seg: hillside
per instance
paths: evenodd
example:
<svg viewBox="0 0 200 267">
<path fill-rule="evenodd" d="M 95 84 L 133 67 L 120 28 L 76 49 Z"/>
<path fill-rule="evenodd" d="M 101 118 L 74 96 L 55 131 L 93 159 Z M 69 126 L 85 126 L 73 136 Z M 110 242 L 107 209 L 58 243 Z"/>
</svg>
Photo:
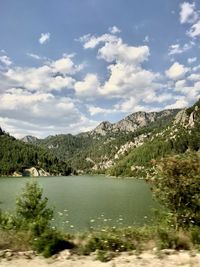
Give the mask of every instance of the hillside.
<svg viewBox="0 0 200 267">
<path fill-rule="evenodd" d="M 156 133 L 153 131 L 141 146 L 130 150 L 128 154 L 120 159 L 113 167 L 109 169 L 107 173 L 114 176 L 131 176 L 140 175 L 145 176 L 153 171 L 151 161 L 159 159 L 167 155 L 172 154 L 181 154 L 187 151 L 198 151 L 200 148 L 200 134 L 199 136 L 200 128 L 200 100 L 190 108 L 181 111 L 177 113 L 171 124 L 161 129 L 158 128 Z"/>
<path fill-rule="evenodd" d="M 71 167 L 82 172 L 104 172 L 111 167 L 122 157 L 128 153 L 130 149 L 140 146 L 148 138 L 151 133 L 163 128 L 170 123 L 175 116 L 180 110 L 166 110 L 159 112 L 137 112 L 130 115 L 118 122 L 117 123 L 103 122 L 90 132 L 82 133 L 75 136 L 69 134 L 65 135 L 63 134 L 54 136 L 50 136 L 44 139 L 39 139 L 29 136 L 22 139 L 25 142 L 33 143 L 40 147 L 47 148 L 61 160 L 66 160 Z"/>
<path fill-rule="evenodd" d="M 0 175 L 15 175 L 19 176 L 24 175 L 32 175 L 36 176 L 43 175 L 41 176 L 50 175 L 67 175 L 71 173 L 71 170 L 65 162 L 60 160 L 48 150 L 41 147 L 37 147 L 33 145 L 29 144 L 25 144 L 23 141 L 17 140 L 13 137 L 6 133 L 0 128 Z"/>
<path fill-rule="evenodd" d="M 151 161 L 159 159 L 167 155 L 172 154 L 184 153 L 189 150 L 198 150 L 200 146 L 200 139 L 199 135 L 200 125 L 199 121 L 200 113 L 200 100 L 190 108 L 182 110 L 166 110 L 159 112 L 137 112 L 130 115 L 116 123 L 112 123 L 105 121 L 99 124 L 96 128 L 89 132 L 77 134 L 79 135 L 63 134 L 54 136 L 50 136 L 44 139 L 39 139 L 29 136 L 22 139 L 24 142 L 34 144 L 41 148 L 47 149 L 60 160 L 65 161 L 74 169 L 81 173 L 105 173 L 112 176 L 134 176 L 136 175 L 145 176 L 153 171 Z"/>
</svg>

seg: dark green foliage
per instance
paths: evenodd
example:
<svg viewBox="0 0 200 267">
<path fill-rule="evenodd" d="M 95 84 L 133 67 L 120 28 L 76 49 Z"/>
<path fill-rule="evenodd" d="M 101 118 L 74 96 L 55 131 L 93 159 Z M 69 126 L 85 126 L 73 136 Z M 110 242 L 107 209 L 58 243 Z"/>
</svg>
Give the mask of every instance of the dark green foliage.
<svg viewBox="0 0 200 267">
<path fill-rule="evenodd" d="M 200 108 L 200 99 L 196 102 L 195 103 L 195 104 L 189 108 L 186 109 L 187 116 L 188 115 L 189 115 L 195 110 L 195 106 L 196 107 Z"/>
<path fill-rule="evenodd" d="M 141 169 L 131 170 L 131 167 L 135 165 L 136 166 L 146 167 L 145 168 L 151 167 L 151 161 L 152 159 L 156 159 L 164 157 L 166 154 L 170 154 L 172 151 L 172 143 L 170 142 L 163 142 L 162 138 L 157 138 L 151 141 L 150 140 L 146 142 L 141 146 L 132 150 L 128 155 L 124 157 L 112 168 L 108 170 L 108 174 L 112 176 L 136 176 L 141 175 L 139 176 L 144 176 L 146 175 L 145 170 Z"/>
<path fill-rule="evenodd" d="M 69 175 L 73 171 L 65 162 L 60 160 L 50 152 L 46 149 L 29 144 L 26 144 L 21 141 L 17 140 L 13 137 L 10 136 L 1 130 L 0 133 L 0 175 L 12 175 L 16 171 L 23 173 L 26 168 L 35 167 L 38 169 L 42 168 L 43 169 L 51 174 Z"/>
<path fill-rule="evenodd" d="M 51 225 L 51 220 L 53 217 L 53 210 L 47 207 L 48 199 L 42 196 L 43 192 L 42 188 L 38 186 L 37 181 L 31 181 L 26 184 L 21 195 L 17 198 L 16 203 L 16 211 L 14 215 L 9 214 L 0 212 L 0 228 L 5 231 L 15 231 L 17 236 L 20 232 L 26 232 L 29 237 L 29 243 L 37 252 L 42 253 L 46 258 L 64 249 L 68 249 L 73 247 L 73 244 L 66 240 L 59 231 L 53 229 Z"/>
<path fill-rule="evenodd" d="M 111 260 L 115 257 L 115 253 L 113 252 L 101 250 L 97 250 L 97 255 L 96 259 L 102 262 L 107 262 Z"/>
<path fill-rule="evenodd" d="M 85 244 L 80 247 L 79 248 L 79 253 L 86 255 L 89 255 L 91 252 L 100 251 L 104 254 L 105 251 L 116 252 L 121 252 L 125 251 L 138 250 L 141 246 L 141 244 L 153 237 L 154 233 L 153 231 L 150 231 L 146 228 L 136 228 L 131 228 L 114 229 L 110 228 L 104 229 L 101 231 L 96 231 L 90 234 L 87 238 L 84 243 Z"/>
<path fill-rule="evenodd" d="M 158 228 L 157 231 L 157 236 L 158 242 L 157 240 L 158 248 L 161 249 L 168 249 L 185 250 L 189 250 L 191 247 L 191 240 L 188 232 L 185 232 L 181 231 L 177 232 L 172 229 L 168 228 Z"/>
<path fill-rule="evenodd" d="M 174 226 L 176 229 L 181 227 L 186 228 L 193 226 L 200 226 L 200 156 L 196 153 L 191 154 L 186 154 L 183 156 L 178 156 L 168 157 L 160 161 L 157 165 L 157 173 L 155 179 L 153 180 L 152 187 L 155 197 L 172 213 Z"/>
<path fill-rule="evenodd" d="M 48 229 L 38 237 L 36 237 L 33 241 L 33 247 L 37 252 L 42 254 L 45 257 L 49 257 L 65 249 L 70 249 L 74 248 L 74 244 L 64 239 L 62 235 L 58 232 L 51 229 Z"/>
<path fill-rule="evenodd" d="M 39 187 L 36 181 L 32 181 L 28 183 L 27 183 L 24 188 L 22 194 L 17 198 L 16 203 L 16 215 L 19 221 L 24 222 L 23 224 L 22 222 L 22 228 L 23 226 L 28 227 L 26 226 L 31 227 L 34 232 L 39 234 L 49 225 L 49 221 L 53 218 L 53 210 L 47 207 L 47 205 L 48 199 L 42 196 L 43 192 L 42 188 Z"/>
<path fill-rule="evenodd" d="M 194 245 L 198 245 L 200 248 L 200 227 L 194 227 L 190 229 L 190 232 L 191 240 Z"/>
</svg>

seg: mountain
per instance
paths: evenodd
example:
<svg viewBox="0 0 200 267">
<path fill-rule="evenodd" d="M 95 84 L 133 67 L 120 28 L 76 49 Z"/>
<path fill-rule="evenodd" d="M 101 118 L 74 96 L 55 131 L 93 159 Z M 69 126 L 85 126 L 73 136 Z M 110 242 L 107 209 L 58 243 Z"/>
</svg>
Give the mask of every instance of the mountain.
<svg viewBox="0 0 200 267">
<path fill-rule="evenodd" d="M 26 168 L 32 168 L 41 169 L 52 174 L 66 174 L 75 169 L 79 173 L 104 173 L 114 176 L 146 176 L 153 171 L 151 162 L 159 159 L 168 155 L 184 153 L 188 151 L 198 151 L 200 148 L 200 99 L 191 108 L 180 110 L 166 110 L 158 112 L 136 112 L 115 123 L 111 123 L 107 121 L 100 123 L 96 128 L 91 131 L 75 135 L 67 134 L 62 134 L 48 137 L 44 139 L 39 139 L 33 136 L 26 136 L 20 141 L 10 136 L 0 129 L 0 170 L 1 174 L 12 174 L 15 170 L 23 172 Z"/>
<path fill-rule="evenodd" d="M 24 137 L 20 140 L 26 143 L 36 143 L 38 139 L 39 138 L 37 138 L 33 136 L 28 135 Z"/>
<path fill-rule="evenodd" d="M 48 149 L 57 157 L 61 160 L 65 160 L 72 168 L 80 171 L 81 172 L 104 172 L 115 164 L 122 157 L 127 154 L 130 149 L 135 148 L 143 144 L 150 134 L 152 132 L 162 128 L 169 124 L 180 110 L 165 110 L 160 112 L 137 112 L 130 115 L 116 123 L 111 123 L 107 121 L 100 123 L 93 131 L 77 134 L 79 135 L 63 134 L 54 136 L 50 136 L 44 139 L 31 138 L 31 143 L 33 143 L 40 147 Z M 25 140 L 29 140 L 29 138 L 25 138 Z"/>
<path fill-rule="evenodd" d="M 109 175 L 118 176 L 148 176 L 153 170 L 151 162 L 159 159 L 168 155 L 179 154 L 183 154 L 189 151 L 198 151 L 200 148 L 200 134 L 199 136 L 200 128 L 200 100 L 190 108 L 179 111 L 170 124 L 161 129 L 162 128 L 157 128 L 156 131 L 151 132 L 151 133 L 142 145 L 129 150 L 128 153 L 118 160 L 107 172 Z"/>
<path fill-rule="evenodd" d="M 105 135 L 112 132 L 112 133 L 123 132 L 133 132 L 135 131 L 139 128 L 143 127 L 155 122 L 164 120 L 168 120 L 176 115 L 180 110 L 181 109 L 176 109 L 172 110 L 166 110 L 159 112 L 148 112 L 140 111 L 132 114 L 128 116 L 116 123 L 111 123 L 107 121 L 105 121 L 99 124 L 95 129 L 90 132 L 90 134 L 96 134 Z"/>
<path fill-rule="evenodd" d="M 23 175 L 27 176 L 36 176 L 59 175 L 69 175 L 72 171 L 67 163 L 58 159 L 52 152 L 45 148 L 36 146 L 32 144 L 28 144 L 16 139 L 5 132 L 0 128 L 0 176 L 6 175 L 23 176 Z"/>
</svg>

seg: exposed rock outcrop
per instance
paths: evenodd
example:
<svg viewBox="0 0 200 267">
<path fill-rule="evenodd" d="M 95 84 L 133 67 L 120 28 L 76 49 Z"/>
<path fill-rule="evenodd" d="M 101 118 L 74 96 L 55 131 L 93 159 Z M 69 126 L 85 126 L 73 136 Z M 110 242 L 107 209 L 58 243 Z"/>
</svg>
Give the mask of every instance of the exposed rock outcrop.
<svg viewBox="0 0 200 267">
<path fill-rule="evenodd" d="M 34 143 L 39 139 L 35 137 L 30 135 L 28 135 L 24 137 L 20 140 L 26 143 Z"/>
<path fill-rule="evenodd" d="M 180 124 L 181 125 L 187 128 L 193 128 L 195 126 L 195 122 L 197 118 L 199 111 L 199 110 L 198 106 L 195 106 L 194 110 L 189 114 L 187 113 L 187 109 L 181 110 L 180 113 L 179 111 L 175 117 L 174 121 L 174 125 Z"/>
<path fill-rule="evenodd" d="M 90 132 L 90 134 L 94 135 L 95 134 L 105 135 L 110 132 L 114 133 L 121 132 L 133 132 L 137 130 L 137 129 L 141 127 L 146 126 L 150 123 L 155 122 L 162 118 L 172 116 L 177 114 L 180 110 L 176 109 L 177 110 L 166 110 L 159 112 L 148 112 L 140 111 L 132 114 L 128 116 L 116 123 L 111 123 L 107 121 L 105 121 L 99 124 L 95 129 Z"/>
<path fill-rule="evenodd" d="M 50 174 L 42 169 L 38 169 L 34 167 L 29 168 L 25 169 L 24 168 L 23 172 L 19 172 L 15 171 L 13 174 L 14 177 L 19 177 L 26 176 L 31 177 L 46 176 L 50 176 Z"/>
</svg>

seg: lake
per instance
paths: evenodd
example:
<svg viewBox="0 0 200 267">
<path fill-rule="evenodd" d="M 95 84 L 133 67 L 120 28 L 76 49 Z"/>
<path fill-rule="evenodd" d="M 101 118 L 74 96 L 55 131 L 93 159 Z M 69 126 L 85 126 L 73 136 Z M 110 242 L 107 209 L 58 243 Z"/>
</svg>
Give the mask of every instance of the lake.
<svg viewBox="0 0 200 267">
<path fill-rule="evenodd" d="M 152 209 L 159 206 L 152 200 L 152 194 L 148 185 L 143 180 L 127 179 L 115 179 L 100 175 L 93 176 L 85 175 L 83 176 L 53 177 L 43 177 L 35 178 L 43 188 L 44 192 L 43 194 L 49 198 L 49 206 L 53 206 L 55 209 L 55 218 L 53 222 L 56 226 L 72 232 L 83 231 L 99 227 L 110 226 L 114 227 L 125 226 L 139 225 L 139 226 L 150 223 L 153 215 Z M 16 196 L 18 195 L 27 181 L 34 178 L 0 178 L 0 209 L 11 211 L 14 209 Z"/>
</svg>

